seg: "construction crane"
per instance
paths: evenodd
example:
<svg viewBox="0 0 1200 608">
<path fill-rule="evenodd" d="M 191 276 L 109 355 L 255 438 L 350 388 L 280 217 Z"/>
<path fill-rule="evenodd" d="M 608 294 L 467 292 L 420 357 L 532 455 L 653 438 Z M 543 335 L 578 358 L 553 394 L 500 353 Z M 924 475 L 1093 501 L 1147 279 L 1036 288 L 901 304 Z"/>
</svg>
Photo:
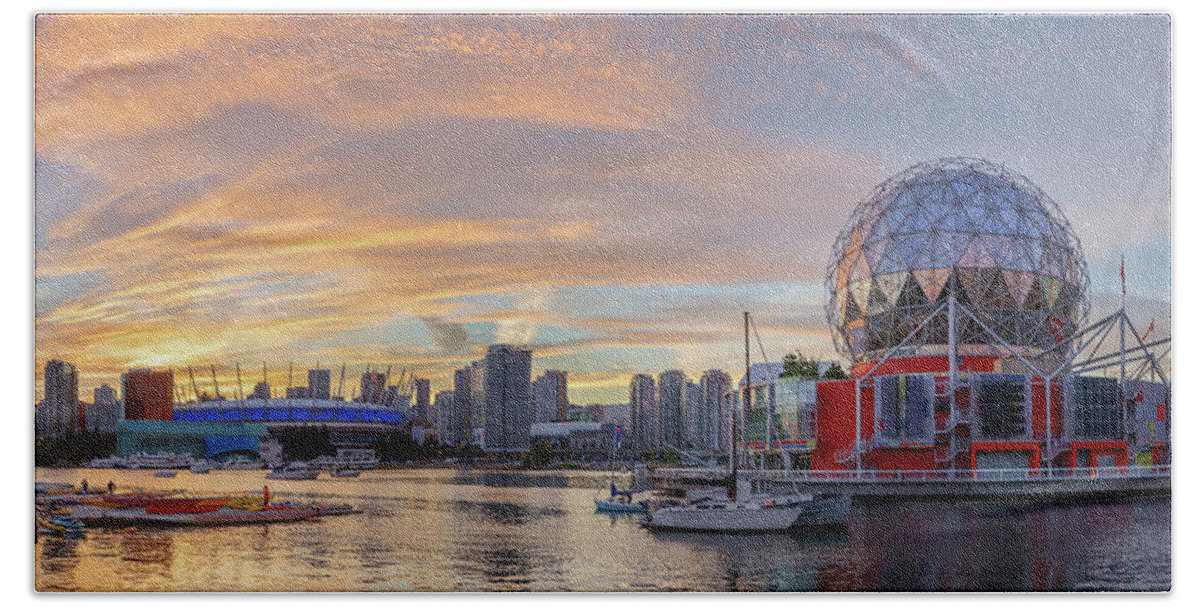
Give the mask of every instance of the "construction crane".
<svg viewBox="0 0 1200 608">
<path fill-rule="evenodd" d="M 237 385 L 237 394 L 239 401 L 244 401 L 242 382 L 240 372 L 240 362 L 236 363 L 235 362 Z"/>
<path fill-rule="evenodd" d="M 214 385 L 214 389 L 215 393 L 214 398 L 217 401 L 224 401 L 223 397 L 220 392 L 219 386 L 215 370 L 215 364 L 210 364 L 211 373 Z"/>
<path fill-rule="evenodd" d="M 345 365 L 344 361 L 341 367 L 341 372 L 338 387 L 337 395 L 339 400 L 343 400 L 343 383 L 345 376 Z"/>
<path fill-rule="evenodd" d="M 196 381 L 194 376 L 192 367 L 188 365 L 188 371 L 191 384 L 193 390 L 193 394 L 198 404 L 200 401 L 200 396 L 197 387 Z"/>
<path fill-rule="evenodd" d="M 387 404 L 387 399 L 389 395 L 388 383 L 389 381 L 391 371 L 391 367 L 389 364 L 384 375 L 382 393 L 378 398 L 378 404 L 383 405 Z"/>
</svg>

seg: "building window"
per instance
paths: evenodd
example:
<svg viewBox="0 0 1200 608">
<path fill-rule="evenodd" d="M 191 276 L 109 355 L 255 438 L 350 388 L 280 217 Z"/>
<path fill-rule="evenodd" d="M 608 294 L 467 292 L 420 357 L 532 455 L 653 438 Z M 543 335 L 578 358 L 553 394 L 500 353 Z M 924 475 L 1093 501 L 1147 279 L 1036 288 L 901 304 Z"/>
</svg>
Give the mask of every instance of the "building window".
<svg viewBox="0 0 1200 608">
<path fill-rule="evenodd" d="M 1121 435 L 1122 423 L 1119 399 L 1118 380 L 1111 378 L 1083 376 L 1074 376 L 1072 383 L 1072 398 L 1074 409 L 1074 431 L 1077 438 L 1084 439 L 1118 439 Z"/>
<path fill-rule="evenodd" d="M 882 377 L 875 380 L 875 393 L 877 424 L 880 438 L 903 441 L 925 441 L 932 438 L 933 379 L 928 375 L 899 375 Z"/>
<path fill-rule="evenodd" d="M 1003 440 L 1025 438 L 1029 433 L 1028 377 L 1020 375 L 981 374 L 973 376 L 973 391 L 978 437 L 982 439 Z"/>
</svg>

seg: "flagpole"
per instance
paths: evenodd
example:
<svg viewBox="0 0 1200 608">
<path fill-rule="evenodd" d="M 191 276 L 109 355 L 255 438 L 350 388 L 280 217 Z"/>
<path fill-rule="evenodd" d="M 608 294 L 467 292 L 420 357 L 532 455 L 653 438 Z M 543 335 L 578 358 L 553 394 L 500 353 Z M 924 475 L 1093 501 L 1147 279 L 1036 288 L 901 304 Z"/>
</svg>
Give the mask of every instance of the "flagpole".
<svg viewBox="0 0 1200 608">
<path fill-rule="evenodd" d="M 1129 428 L 1129 407 L 1126 394 L 1126 326 L 1129 322 L 1126 312 L 1126 295 L 1125 260 L 1123 253 L 1121 259 L 1120 274 L 1122 290 L 1121 303 L 1120 344 L 1120 371 L 1119 392 L 1121 407 L 1124 439 L 1128 442 Z"/>
</svg>

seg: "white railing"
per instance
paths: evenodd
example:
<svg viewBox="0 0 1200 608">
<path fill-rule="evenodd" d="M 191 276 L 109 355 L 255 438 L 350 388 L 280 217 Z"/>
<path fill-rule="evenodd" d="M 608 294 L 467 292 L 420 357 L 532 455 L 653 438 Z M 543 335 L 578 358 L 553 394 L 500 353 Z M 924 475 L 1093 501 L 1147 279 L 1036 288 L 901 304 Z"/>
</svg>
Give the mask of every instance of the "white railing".
<svg viewBox="0 0 1200 608">
<path fill-rule="evenodd" d="M 927 470 L 898 470 L 892 471 L 862 470 L 743 470 L 742 474 L 746 479 L 800 482 L 867 482 L 934 481 L 968 482 L 977 481 L 1041 481 L 1079 479 L 1169 478 L 1171 474 L 1171 465 L 1152 466 L 1028 469 Z M 726 470 L 687 468 L 661 468 L 654 471 L 656 477 L 679 479 L 713 479 L 722 478 L 728 474 Z"/>
<path fill-rule="evenodd" d="M 822 482 L 883 482 L 906 481 L 1041 481 L 1071 479 L 1158 478 L 1171 477 L 1171 465 L 1153 466 L 1099 467 L 1084 468 L 1010 469 L 942 470 L 852 471 L 793 470 L 783 471 L 747 471 L 747 475 L 759 479 Z"/>
</svg>

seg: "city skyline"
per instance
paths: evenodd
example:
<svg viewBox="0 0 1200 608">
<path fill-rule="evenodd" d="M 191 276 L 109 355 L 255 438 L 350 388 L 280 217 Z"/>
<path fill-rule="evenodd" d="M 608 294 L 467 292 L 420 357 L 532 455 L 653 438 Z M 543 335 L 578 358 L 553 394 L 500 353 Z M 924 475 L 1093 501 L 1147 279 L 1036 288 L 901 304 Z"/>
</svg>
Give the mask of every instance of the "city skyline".
<svg viewBox="0 0 1200 608">
<path fill-rule="evenodd" d="M 740 310 L 752 310 L 770 359 L 797 348 L 816 359 L 836 358 L 824 314 L 824 277 L 835 237 L 877 183 L 915 163 L 958 154 L 988 158 L 1031 179 L 1059 204 L 1079 234 L 1091 270 L 1093 311 L 1110 311 L 1120 297 L 1119 258 L 1125 254 L 1131 317 L 1169 337 L 1171 278 L 1169 16 L 900 16 L 643 17 L 439 16 L 308 18 L 301 16 L 43 16 L 36 21 L 35 397 L 41 399 L 43 363 L 58 358 L 76 365 L 82 395 L 134 368 L 170 369 L 273 362 L 271 367 L 381 363 L 410 368 L 440 390 L 453 386 L 453 371 L 485 356 L 488 343 L 510 343 L 534 350 L 533 376 L 551 368 L 570 371 L 570 402 L 599 404 L 627 398 L 632 375 L 680 369 L 694 379 L 705 369 L 740 370 Z"/>
</svg>

